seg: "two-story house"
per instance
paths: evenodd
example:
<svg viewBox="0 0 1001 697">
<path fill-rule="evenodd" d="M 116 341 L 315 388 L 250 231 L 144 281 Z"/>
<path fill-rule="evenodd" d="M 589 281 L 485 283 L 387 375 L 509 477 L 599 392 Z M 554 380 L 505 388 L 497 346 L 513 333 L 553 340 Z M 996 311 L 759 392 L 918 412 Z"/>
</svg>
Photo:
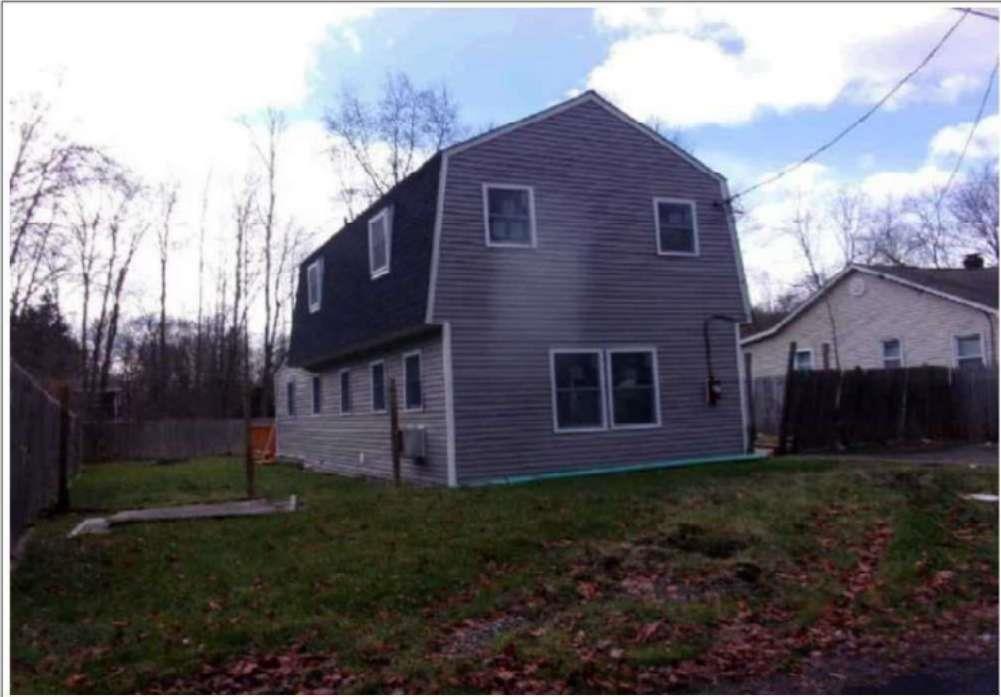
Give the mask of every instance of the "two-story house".
<svg viewBox="0 0 1001 697">
<path fill-rule="evenodd" d="M 301 265 L 289 359 L 276 376 L 278 453 L 313 468 L 379 477 L 392 476 L 388 383 L 397 385 L 400 427 L 424 429 L 426 456 L 403 459 L 402 473 L 410 481 L 455 486 L 743 457 L 747 447 L 745 402 L 736 323 L 747 321 L 749 306 L 725 179 L 660 135 L 630 118 L 594 92 L 588 93 L 441 151 L 308 256 Z M 706 398 L 710 371 L 721 389 L 717 400 Z"/>
</svg>

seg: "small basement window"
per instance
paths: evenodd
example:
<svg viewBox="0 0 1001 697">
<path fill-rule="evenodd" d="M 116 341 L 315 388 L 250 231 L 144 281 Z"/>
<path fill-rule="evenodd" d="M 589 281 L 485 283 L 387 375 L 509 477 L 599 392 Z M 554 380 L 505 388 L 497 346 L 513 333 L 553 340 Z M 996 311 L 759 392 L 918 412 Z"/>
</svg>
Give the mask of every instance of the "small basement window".
<svg viewBox="0 0 1001 697">
<path fill-rule="evenodd" d="M 371 408 L 373 412 L 382 412 L 386 410 L 386 399 L 385 368 L 383 360 L 370 364 L 371 394 Z"/>
<path fill-rule="evenodd" d="M 405 409 L 412 410 L 421 409 L 423 405 L 422 396 L 421 367 L 421 355 L 419 351 L 415 351 L 403 355 L 404 369 L 405 393 Z"/>
<path fill-rule="evenodd" d="M 882 351 L 883 367 L 888 369 L 903 368 L 902 347 L 899 339 L 890 339 L 882 341 Z"/>
<path fill-rule="evenodd" d="M 320 376 L 312 376 L 312 408 L 313 414 L 320 414 L 322 410 L 322 381 Z"/>
<path fill-rule="evenodd" d="M 390 208 L 385 208 L 368 222 L 368 238 L 370 269 L 370 276 L 373 280 L 389 273 L 391 253 L 391 231 Z"/>
<path fill-rule="evenodd" d="M 534 247 L 536 243 L 536 232 L 533 188 L 527 186 L 488 184 L 483 184 L 484 214 L 486 241 L 487 246 L 508 247 Z"/>
<path fill-rule="evenodd" d="M 287 412 L 289 416 L 294 416 L 296 413 L 296 406 L 295 381 L 289 381 L 286 386 Z"/>
<path fill-rule="evenodd" d="M 352 406 L 351 394 L 350 371 L 346 369 L 340 372 L 340 413 L 345 414 L 351 412 Z"/>
<path fill-rule="evenodd" d="M 313 313 L 319 310 L 321 306 L 323 269 L 323 259 L 320 258 L 310 264 L 307 268 L 307 291 L 309 312 Z"/>
<path fill-rule="evenodd" d="M 813 369 L 813 354 L 811 349 L 798 349 L 795 354 L 794 359 L 794 370 L 801 371 L 808 371 Z"/>
<path fill-rule="evenodd" d="M 602 367 L 602 352 L 596 349 L 590 350 L 560 350 L 551 352 L 551 377 L 553 390 L 555 430 L 559 432 L 604 429 L 605 425 L 603 390 L 604 378 Z"/>
<path fill-rule="evenodd" d="M 612 427 L 626 428 L 659 425 L 659 416 L 655 353 L 653 349 L 636 350 L 624 349 L 609 349 L 608 354 L 608 365 L 610 386 Z"/>
<path fill-rule="evenodd" d="M 697 256 L 699 253 L 699 244 L 695 202 L 690 200 L 663 198 L 654 198 L 654 208 L 658 255 Z"/>
<path fill-rule="evenodd" d="M 959 368 L 972 368 L 983 367 L 984 363 L 983 359 L 982 342 L 981 335 L 978 333 L 961 336 L 955 336 L 956 358 L 956 363 Z"/>
</svg>

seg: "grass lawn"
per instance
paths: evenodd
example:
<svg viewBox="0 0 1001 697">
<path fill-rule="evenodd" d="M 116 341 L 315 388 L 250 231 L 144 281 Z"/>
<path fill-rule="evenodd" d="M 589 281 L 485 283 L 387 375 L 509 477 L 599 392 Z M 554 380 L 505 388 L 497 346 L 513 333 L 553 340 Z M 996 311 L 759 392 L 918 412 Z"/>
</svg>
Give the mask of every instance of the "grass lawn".
<svg viewBox="0 0 1001 697">
<path fill-rule="evenodd" d="M 108 535 L 66 539 L 66 533 L 82 518 L 125 508 L 235 498 L 242 494 L 242 468 L 238 460 L 217 458 L 172 465 L 108 464 L 87 467 L 71 489 L 75 513 L 40 521 L 12 581 L 12 685 L 14 692 L 273 691 L 316 689 L 339 691 L 700 691 L 720 680 L 739 682 L 777 673 L 802 674 L 833 651 L 875 654 L 919 633 L 959 637 L 997 631 L 997 507 L 959 499 L 961 492 L 997 492 L 997 468 L 945 468 L 787 459 L 544 482 L 530 485 L 461 490 L 402 488 L 274 466 L 259 470 L 259 492 L 268 497 L 298 493 L 306 508 L 286 516 L 127 525 Z"/>
</svg>

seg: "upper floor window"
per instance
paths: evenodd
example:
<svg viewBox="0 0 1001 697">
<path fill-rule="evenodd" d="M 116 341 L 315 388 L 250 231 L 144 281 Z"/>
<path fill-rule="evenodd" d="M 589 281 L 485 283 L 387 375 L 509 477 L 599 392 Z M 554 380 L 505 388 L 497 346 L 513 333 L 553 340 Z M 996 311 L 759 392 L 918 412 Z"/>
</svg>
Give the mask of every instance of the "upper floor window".
<svg viewBox="0 0 1001 697">
<path fill-rule="evenodd" d="M 813 369 L 813 354 L 811 349 L 798 349 L 795 354 L 794 359 L 794 370 L 807 371 Z"/>
<path fill-rule="evenodd" d="M 322 411 L 322 381 L 320 376 L 312 376 L 312 406 L 313 414 L 320 414 Z"/>
<path fill-rule="evenodd" d="M 420 409 L 423 405 L 422 396 L 421 367 L 421 355 L 419 351 L 415 351 L 403 355 L 404 371 L 405 393 L 405 409 L 412 410 Z"/>
<path fill-rule="evenodd" d="M 899 339 L 887 339 L 882 342 L 882 356 L 884 368 L 890 369 L 903 367 L 902 346 Z"/>
<path fill-rule="evenodd" d="M 294 381 L 289 381 L 286 386 L 287 412 L 289 416 L 294 416 L 296 413 L 296 399 L 295 388 L 296 386 Z"/>
<path fill-rule="evenodd" d="M 380 412 L 386 410 L 386 399 L 385 368 L 383 360 L 370 364 L 371 392 L 371 408 L 373 412 Z"/>
<path fill-rule="evenodd" d="M 514 185 L 483 184 L 484 200 L 484 216 L 486 244 L 492 246 L 535 247 L 536 242 L 536 232 L 534 202 L 534 194 L 531 187 Z"/>
<path fill-rule="evenodd" d="M 345 369 L 340 372 L 340 413 L 345 414 L 351 412 L 352 406 L 351 394 L 350 371 Z"/>
<path fill-rule="evenodd" d="M 957 366 L 961 368 L 967 368 L 980 367 L 984 366 L 981 335 L 978 333 L 955 337 L 956 357 Z"/>
<path fill-rule="evenodd" d="M 309 313 L 317 312 L 321 307 L 323 267 L 323 259 L 319 258 L 307 266 L 307 292 Z"/>
<path fill-rule="evenodd" d="M 698 230 L 695 205 L 694 201 L 668 198 L 654 198 L 654 206 L 658 255 L 698 256 L 699 252 Z"/>
<path fill-rule="evenodd" d="M 391 231 L 390 208 L 385 208 L 368 222 L 368 239 L 370 270 L 370 277 L 374 279 L 389 273 L 391 254 Z"/>
</svg>

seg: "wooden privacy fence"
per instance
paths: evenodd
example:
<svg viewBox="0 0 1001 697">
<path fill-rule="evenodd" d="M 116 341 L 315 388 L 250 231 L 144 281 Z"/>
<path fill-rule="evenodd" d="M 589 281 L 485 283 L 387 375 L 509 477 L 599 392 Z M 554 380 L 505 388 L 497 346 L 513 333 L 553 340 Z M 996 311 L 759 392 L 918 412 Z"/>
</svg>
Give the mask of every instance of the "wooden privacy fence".
<svg viewBox="0 0 1001 697">
<path fill-rule="evenodd" d="M 27 371 L 12 362 L 10 379 L 10 421 L 11 505 L 10 518 L 12 542 L 16 542 L 36 516 L 58 502 L 60 493 L 60 472 L 61 456 L 65 458 L 65 485 L 79 470 L 81 459 L 81 423 L 77 416 L 42 388 Z"/>
<path fill-rule="evenodd" d="M 941 367 L 924 366 L 915 368 L 836 371 L 794 371 L 785 378 L 760 378 L 755 381 L 755 410 L 759 430 L 786 436 L 779 446 L 793 452 L 805 449 L 828 449 L 840 446 L 925 438 L 979 441 L 998 440 L 998 373 L 989 369 L 952 369 Z M 776 402 L 780 405 L 778 423 L 773 422 Z M 787 381 L 788 405 L 782 400 Z"/>
<path fill-rule="evenodd" d="M 243 419 L 164 419 L 138 422 L 127 421 L 89 422 L 85 425 L 84 458 L 88 461 L 99 461 L 129 459 L 180 459 L 200 456 L 244 453 L 246 445 L 246 431 Z"/>
</svg>

